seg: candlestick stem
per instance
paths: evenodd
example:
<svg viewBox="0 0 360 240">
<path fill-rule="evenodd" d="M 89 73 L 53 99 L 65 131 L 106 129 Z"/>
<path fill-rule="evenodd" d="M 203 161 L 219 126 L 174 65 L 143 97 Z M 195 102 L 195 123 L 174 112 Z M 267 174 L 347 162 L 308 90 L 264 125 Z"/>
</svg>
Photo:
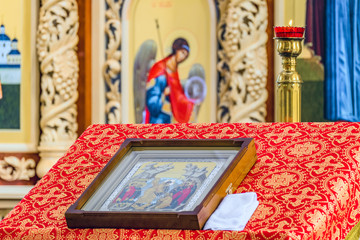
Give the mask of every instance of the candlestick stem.
<svg viewBox="0 0 360 240">
<path fill-rule="evenodd" d="M 301 54 L 302 48 L 301 42 L 303 38 L 275 38 L 277 41 L 277 50 L 282 58 L 282 71 L 277 78 L 276 85 L 276 109 L 275 120 L 278 122 L 301 122 L 301 87 L 302 81 L 300 75 L 296 71 L 296 57 Z"/>
</svg>

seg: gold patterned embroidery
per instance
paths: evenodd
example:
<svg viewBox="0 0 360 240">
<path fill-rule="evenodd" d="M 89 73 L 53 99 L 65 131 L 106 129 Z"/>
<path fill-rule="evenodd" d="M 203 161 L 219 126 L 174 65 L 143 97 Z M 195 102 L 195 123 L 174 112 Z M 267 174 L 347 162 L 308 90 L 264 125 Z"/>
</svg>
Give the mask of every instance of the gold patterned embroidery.
<svg viewBox="0 0 360 240">
<path fill-rule="evenodd" d="M 87 175 L 83 177 L 78 180 L 79 187 L 80 186 L 87 186 L 92 182 L 95 177 L 95 175 Z"/>
<path fill-rule="evenodd" d="M 347 184 L 344 180 L 340 178 L 335 178 L 337 179 L 334 179 L 329 182 L 332 187 L 330 187 L 335 193 L 335 194 L 337 198 L 340 202 L 343 208 L 345 206 L 347 201 L 349 198 L 348 188 Z"/>
<path fill-rule="evenodd" d="M 101 133 L 98 135 L 84 135 L 83 138 L 93 145 L 99 145 L 97 144 L 102 143 L 103 140 L 110 136 L 112 137 L 110 138 L 115 138 L 121 135 L 113 131 L 114 130 L 110 128 L 106 128 L 101 131 L 98 131 Z"/>
<path fill-rule="evenodd" d="M 55 237 L 53 233 L 51 233 L 52 228 L 36 228 L 34 229 L 30 229 L 27 236 L 22 236 L 21 240 L 34 240 L 34 239 L 38 240 L 42 240 L 42 239 L 46 240 L 50 240 L 55 239 Z"/>
<path fill-rule="evenodd" d="M 160 229 L 162 230 L 157 230 L 157 236 L 151 238 L 151 240 L 158 240 L 169 239 L 169 240 L 176 239 L 180 239 L 178 240 L 184 239 L 179 236 L 181 232 L 181 230 L 174 230 Z"/>
<path fill-rule="evenodd" d="M 87 239 L 90 240 L 106 239 L 113 240 L 119 239 L 119 237 L 116 233 L 116 230 L 114 229 L 93 229 L 93 232 L 87 236 Z"/>
<path fill-rule="evenodd" d="M 357 216 L 358 212 L 354 211 L 352 212 L 351 212 L 350 216 L 352 220 L 356 222 L 358 221 L 356 217 L 356 214 Z M 358 190 L 356 190 L 355 193 L 355 199 L 360 199 L 360 191 Z M 360 220 L 359 223 L 360 225 Z"/>
<path fill-rule="evenodd" d="M 174 132 L 172 128 L 168 127 L 165 127 L 161 129 L 154 129 L 153 131 L 143 135 L 146 138 L 153 138 L 160 139 L 165 137 L 166 136 L 168 138 L 176 138 L 179 134 L 179 133 L 175 131 Z"/>
<path fill-rule="evenodd" d="M 103 154 L 104 153 L 109 156 L 113 156 L 119 149 L 120 146 L 118 145 L 112 145 L 108 147 L 103 150 Z"/>
<path fill-rule="evenodd" d="M 343 166 L 345 165 L 340 162 L 331 163 L 331 160 L 337 160 L 332 156 L 327 156 L 320 161 L 314 162 L 310 162 L 304 165 L 312 169 L 314 169 L 314 172 L 318 174 L 320 174 L 324 173 L 326 168 L 329 167 L 331 167 L 332 172 L 334 169 L 332 168 L 338 168 L 345 167 Z"/>
<path fill-rule="evenodd" d="M 308 222 L 310 222 L 312 225 L 317 227 L 318 228 L 317 231 L 321 231 L 319 233 L 319 235 L 324 232 L 326 227 L 325 223 L 327 222 L 326 219 L 326 214 L 315 208 L 313 212 L 308 212 L 306 215 Z"/>
<path fill-rule="evenodd" d="M 305 188 L 300 190 L 300 193 L 296 194 L 297 195 L 291 194 L 290 194 L 283 196 L 284 199 L 289 202 L 292 206 L 297 207 L 307 202 L 308 201 L 313 201 L 320 200 L 321 198 L 320 196 L 313 193 L 314 191 L 310 188 Z M 307 201 L 304 201 L 305 200 Z"/>
<path fill-rule="evenodd" d="M 258 157 L 259 159 L 257 163 L 252 167 L 251 172 L 251 173 L 256 174 L 261 172 L 265 169 L 270 169 L 275 168 L 281 165 L 279 163 L 273 160 L 275 159 L 267 155 L 263 155 L 265 156 Z"/>
<path fill-rule="evenodd" d="M 65 194 L 58 190 L 60 189 L 58 187 L 54 187 L 46 190 L 48 190 L 49 191 L 45 194 L 40 192 L 36 194 L 30 196 L 30 198 L 34 200 L 37 205 L 45 205 L 49 203 L 48 200 L 48 199 L 56 197 L 55 198 L 57 199 L 66 197 L 66 194 Z M 43 200 L 40 200 L 41 199 Z"/>
<path fill-rule="evenodd" d="M 274 208 L 268 205 L 263 204 L 259 204 L 258 208 L 256 210 L 256 214 L 257 218 L 261 219 L 265 219 L 274 214 L 275 211 Z"/>
<path fill-rule="evenodd" d="M 297 157 L 300 157 L 306 155 L 311 155 L 315 152 L 319 150 L 319 146 L 316 144 L 308 142 L 305 143 L 297 144 L 296 143 L 294 147 L 288 149 L 289 151 L 289 155 L 293 155 Z"/>
<path fill-rule="evenodd" d="M 64 215 L 67 209 L 67 207 L 65 206 L 59 206 L 59 207 L 50 211 L 50 217 L 51 217 L 55 219 L 59 220 L 64 218 Z"/>
<path fill-rule="evenodd" d="M 134 240 L 141 240 L 142 239 L 141 235 L 137 232 L 132 233 L 129 237 L 129 239 Z"/>
<path fill-rule="evenodd" d="M 84 169 L 82 168 L 87 168 L 92 166 L 92 161 L 88 161 L 90 160 L 84 156 L 81 156 L 73 163 L 69 165 L 63 165 L 59 167 L 59 169 L 63 169 L 63 171 L 67 174 L 75 173 L 79 171 L 79 168 Z"/>
<path fill-rule="evenodd" d="M 289 224 L 290 223 L 285 220 L 283 220 L 281 221 L 276 224 L 277 228 L 282 229 L 284 229 L 284 226 L 288 226 Z"/>
<path fill-rule="evenodd" d="M 224 234 L 224 238 L 222 239 L 227 240 L 235 240 L 233 239 L 239 240 L 243 240 L 247 239 L 246 234 L 244 233 L 239 232 L 235 231 L 231 231 L 229 232 L 225 232 Z"/>
<path fill-rule="evenodd" d="M 357 130 L 358 131 L 355 126 L 351 126 L 345 129 L 347 130 L 344 132 L 342 132 L 344 130 L 341 128 L 339 128 L 341 132 L 338 131 L 338 130 L 334 132 L 329 133 L 329 136 L 339 143 L 343 143 L 347 141 L 349 136 L 353 137 L 358 138 L 360 137 L 360 133 L 358 132 L 353 133 L 353 130 Z"/>
<path fill-rule="evenodd" d="M 293 127 L 289 126 L 290 127 L 281 128 L 281 132 L 279 134 L 278 132 L 274 133 L 268 133 L 264 135 L 270 139 L 271 138 L 273 142 L 277 144 L 281 142 L 286 138 L 292 137 L 293 138 L 300 136 L 301 136 L 301 133 L 297 131 L 293 132 L 294 133 L 288 132 L 292 130 L 294 131 Z M 272 139 L 273 136 L 277 137 L 275 138 L 277 139 Z"/>
<path fill-rule="evenodd" d="M 265 179 L 264 181 L 267 186 L 275 188 L 280 187 L 288 186 L 291 185 L 297 181 L 296 176 L 296 175 L 291 173 L 285 172 L 277 174 L 272 174 L 270 179 Z"/>
<path fill-rule="evenodd" d="M 360 161 L 360 147 L 356 150 L 357 149 L 352 149 L 351 153 L 352 151 L 352 154 L 354 154 L 354 159 L 356 159 L 359 163 Z"/>
<path fill-rule="evenodd" d="M 65 239 L 68 240 L 74 240 L 79 238 L 77 237 L 75 232 L 71 232 L 67 234 L 66 233 Z"/>
<path fill-rule="evenodd" d="M 333 235 L 333 239 L 340 239 L 340 235 L 341 233 L 339 229 L 337 228 L 335 228 L 335 231 Z"/>
<path fill-rule="evenodd" d="M 27 228 L 26 227 L 30 222 L 31 224 L 31 220 L 30 219 L 26 219 L 22 221 L 21 220 L 20 226 L 18 226 L 21 231 L 25 231 Z"/>
<path fill-rule="evenodd" d="M 220 133 L 218 129 L 215 130 L 218 130 L 214 132 L 210 131 L 209 132 L 204 134 L 204 138 L 222 138 L 226 136 L 230 138 L 234 137 L 232 136 L 236 136 L 239 134 L 234 133 L 233 129 L 232 129 L 229 127 L 225 127 L 221 129 L 220 128 Z M 233 135 L 230 134 L 232 133 Z"/>
</svg>

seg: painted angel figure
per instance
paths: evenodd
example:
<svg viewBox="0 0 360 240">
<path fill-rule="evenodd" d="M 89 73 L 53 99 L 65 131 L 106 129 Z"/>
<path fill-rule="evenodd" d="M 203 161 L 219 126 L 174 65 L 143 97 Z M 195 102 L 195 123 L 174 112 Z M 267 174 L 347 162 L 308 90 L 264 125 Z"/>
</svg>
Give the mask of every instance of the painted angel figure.
<svg viewBox="0 0 360 240">
<path fill-rule="evenodd" d="M 172 45 L 172 52 L 168 56 L 153 64 L 156 56 L 156 43 L 152 40 L 145 41 L 141 46 L 136 57 L 134 67 L 134 75 L 135 117 L 137 123 L 159 123 L 186 122 L 195 121 L 201 103 L 204 99 L 206 95 L 206 86 L 204 78 L 205 76 L 203 67 L 199 64 L 194 64 L 190 71 L 184 87 L 182 86 L 178 72 L 178 65 L 187 59 L 190 53 L 190 48 L 188 42 L 183 38 L 176 38 Z"/>
</svg>

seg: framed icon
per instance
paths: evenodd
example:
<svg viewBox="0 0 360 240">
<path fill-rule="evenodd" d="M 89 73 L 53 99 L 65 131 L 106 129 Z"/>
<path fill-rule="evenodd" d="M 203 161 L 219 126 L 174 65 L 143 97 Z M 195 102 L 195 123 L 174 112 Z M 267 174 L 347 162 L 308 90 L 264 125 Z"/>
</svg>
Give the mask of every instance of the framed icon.
<svg viewBox="0 0 360 240">
<path fill-rule="evenodd" d="M 119 150 L 78 200 L 66 211 L 66 218 L 69 227 L 132 228 L 166 228 L 201 229 L 205 222 L 225 195 L 235 190 L 256 160 L 256 153 L 253 139 L 245 138 L 241 139 L 221 140 L 161 140 L 127 139 Z"/>
</svg>

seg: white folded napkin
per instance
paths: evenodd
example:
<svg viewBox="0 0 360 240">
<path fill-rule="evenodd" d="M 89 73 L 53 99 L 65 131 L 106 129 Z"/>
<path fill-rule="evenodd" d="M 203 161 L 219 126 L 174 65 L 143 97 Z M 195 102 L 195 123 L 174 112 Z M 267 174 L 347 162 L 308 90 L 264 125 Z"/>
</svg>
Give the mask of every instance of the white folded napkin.
<svg viewBox="0 0 360 240">
<path fill-rule="evenodd" d="M 206 223 L 203 229 L 206 230 L 234 230 L 239 231 L 243 230 L 259 204 L 257 200 L 257 196 L 255 192 L 246 192 L 248 193 L 231 194 L 226 196 L 219 205 L 218 207 L 210 217 Z"/>
</svg>

